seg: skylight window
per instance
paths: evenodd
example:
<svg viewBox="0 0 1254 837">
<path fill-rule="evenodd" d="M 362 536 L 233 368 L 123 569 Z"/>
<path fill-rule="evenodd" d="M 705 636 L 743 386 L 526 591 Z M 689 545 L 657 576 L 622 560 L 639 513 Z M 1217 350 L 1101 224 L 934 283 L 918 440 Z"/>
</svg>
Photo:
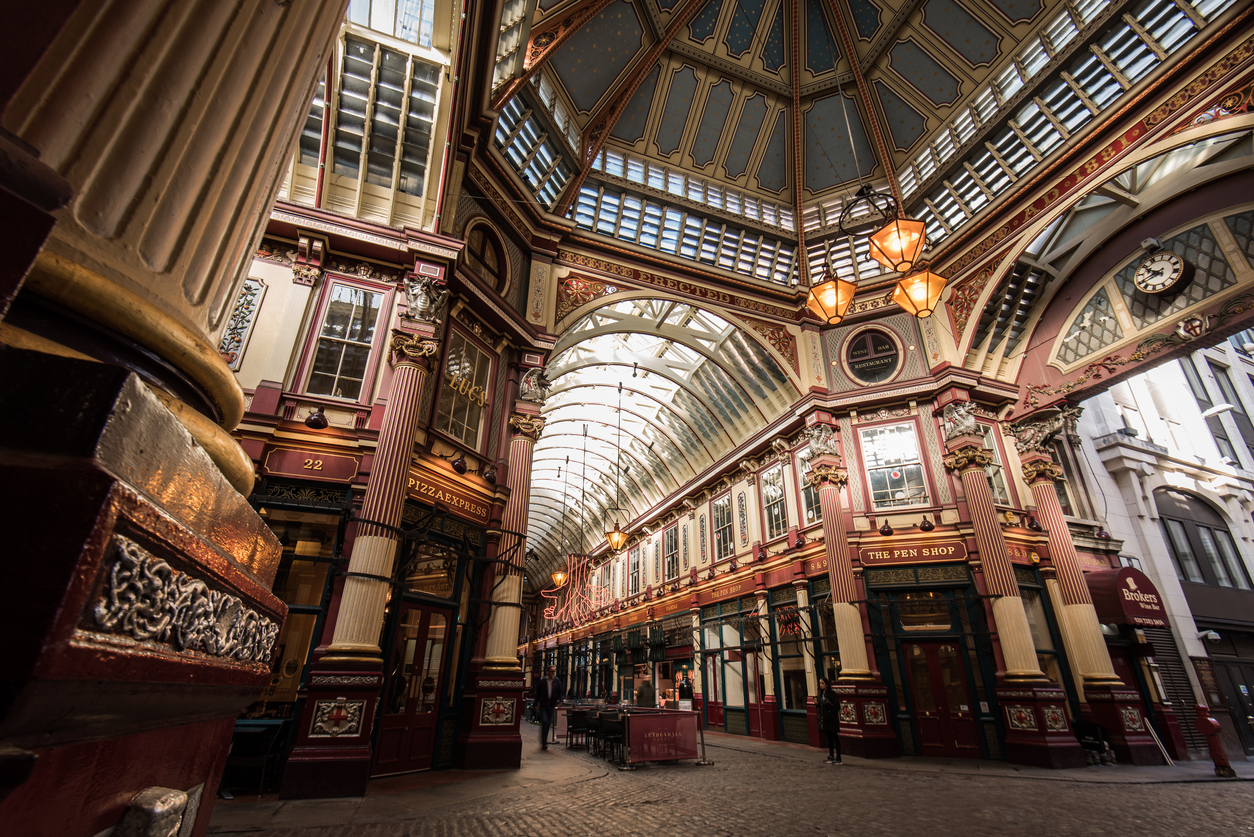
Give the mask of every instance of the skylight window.
<svg viewBox="0 0 1254 837">
<path fill-rule="evenodd" d="M 348 22 L 424 47 L 431 47 L 435 0 L 350 0 L 348 8 Z"/>
</svg>

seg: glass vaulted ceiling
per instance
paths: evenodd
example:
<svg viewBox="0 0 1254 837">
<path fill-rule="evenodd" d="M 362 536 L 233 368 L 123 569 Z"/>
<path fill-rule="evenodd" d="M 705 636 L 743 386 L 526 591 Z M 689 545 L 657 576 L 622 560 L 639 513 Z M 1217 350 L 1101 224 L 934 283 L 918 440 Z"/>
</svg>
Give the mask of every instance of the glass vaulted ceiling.
<svg viewBox="0 0 1254 837">
<path fill-rule="evenodd" d="M 616 507 L 628 526 L 668 498 L 673 498 L 786 412 L 802 393 L 769 351 L 738 326 L 694 305 L 659 299 L 636 299 L 605 305 L 584 317 L 566 332 L 555 348 L 547 372 L 554 384 L 544 409 L 546 427 L 534 450 L 528 543 L 539 555 L 543 579 L 566 552 L 591 551 L 604 541 L 605 524 L 613 522 Z M 619 470 L 619 389 L 621 383 L 621 474 Z"/>
</svg>

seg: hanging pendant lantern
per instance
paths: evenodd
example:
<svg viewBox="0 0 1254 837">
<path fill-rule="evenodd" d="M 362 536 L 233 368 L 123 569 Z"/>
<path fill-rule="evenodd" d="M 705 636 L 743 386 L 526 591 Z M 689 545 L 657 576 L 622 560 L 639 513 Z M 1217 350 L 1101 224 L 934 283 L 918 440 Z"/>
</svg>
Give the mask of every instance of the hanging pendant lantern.
<svg viewBox="0 0 1254 837">
<path fill-rule="evenodd" d="M 945 286 L 946 279 L 925 269 L 904 277 L 898 282 L 893 294 L 893 301 L 918 318 L 929 317 L 935 309 Z"/>
<path fill-rule="evenodd" d="M 924 221 L 894 215 L 882 227 L 869 237 L 869 250 L 872 257 L 889 272 L 907 273 L 914 270 L 926 244 L 926 233 Z"/>
<path fill-rule="evenodd" d="M 853 299 L 857 286 L 852 282 L 836 277 L 833 273 L 827 272 L 824 281 L 810 289 L 806 303 L 809 310 L 829 325 L 839 324 L 843 319 Z"/>
</svg>

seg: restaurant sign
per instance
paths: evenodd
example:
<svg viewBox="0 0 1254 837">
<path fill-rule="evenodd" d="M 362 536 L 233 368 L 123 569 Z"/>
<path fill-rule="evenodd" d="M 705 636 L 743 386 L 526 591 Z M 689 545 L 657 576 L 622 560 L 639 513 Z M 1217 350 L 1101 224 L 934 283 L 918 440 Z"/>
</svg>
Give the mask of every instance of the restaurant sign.
<svg viewBox="0 0 1254 837">
<path fill-rule="evenodd" d="M 635 763 L 649 761 L 666 761 L 699 757 L 695 714 L 675 712 L 661 714 L 632 714 L 628 719 L 628 762 Z"/>
<path fill-rule="evenodd" d="M 409 498 L 425 505 L 445 507 L 456 516 L 481 524 L 488 524 L 492 500 L 490 495 L 475 490 L 472 485 L 455 483 L 456 477 L 452 473 L 444 474 L 422 463 L 410 467 L 406 490 Z"/>
<path fill-rule="evenodd" d="M 1115 570 L 1108 570 L 1084 574 L 1099 621 L 1143 627 L 1169 627 L 1163 599 L 1151 580 L 1141 571 L 1128 567 Z"/>
<path fill-rule="evenodd" d="M 858 553 L 859 559 L 864 565 L 871 566 L 956 561 L 965 560 L 968 554 L 965 542 L 960 539 L 939 539 L 910 542 L 899 542 L 886 539 L 872 545 L 859 547 Z"/>
</svg>

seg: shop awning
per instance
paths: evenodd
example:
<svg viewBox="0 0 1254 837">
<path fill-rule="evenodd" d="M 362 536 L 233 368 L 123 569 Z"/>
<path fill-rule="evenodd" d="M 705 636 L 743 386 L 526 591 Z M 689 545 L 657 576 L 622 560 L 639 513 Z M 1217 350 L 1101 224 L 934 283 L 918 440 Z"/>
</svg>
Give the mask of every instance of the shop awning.
<svg viewBox="0 0 1254 837">
<path fill-rule="evenodd" d="M 1126 624 L 1141 627 L 1169 627 L 1163 599 L 1150 579 L 1142 572 L 1132 567 L 1123 568 L 1087 573 L 1085 577 L 1099 621 L 1106 623 Z"/>
</svg>

